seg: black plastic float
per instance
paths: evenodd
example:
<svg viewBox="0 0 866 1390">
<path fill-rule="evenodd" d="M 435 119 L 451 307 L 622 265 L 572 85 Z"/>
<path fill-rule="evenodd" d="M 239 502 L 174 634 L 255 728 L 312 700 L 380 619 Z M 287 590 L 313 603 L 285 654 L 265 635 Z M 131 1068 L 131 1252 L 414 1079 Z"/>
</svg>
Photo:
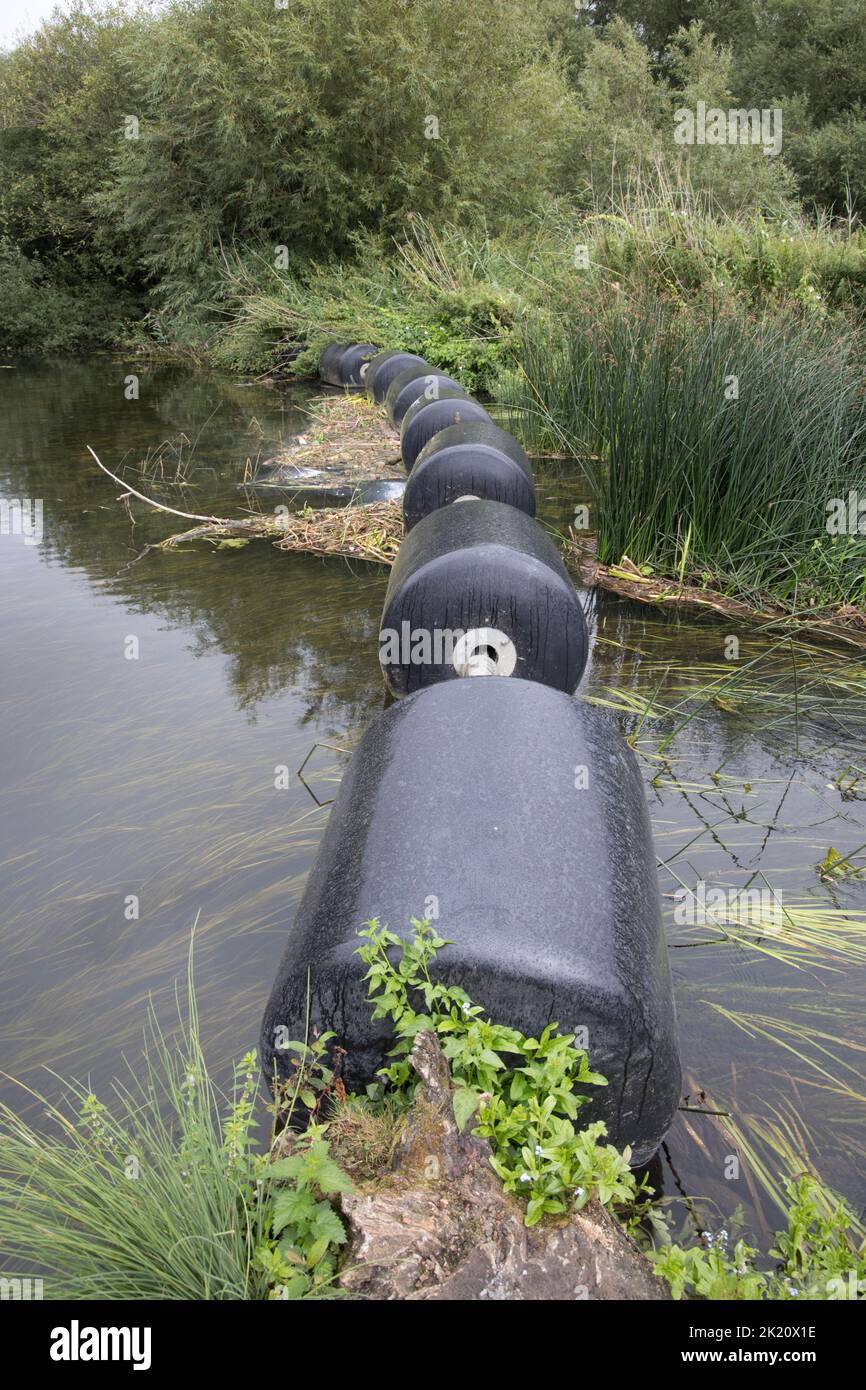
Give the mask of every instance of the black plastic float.
<svg viewBox="0 0 866 1390">
<path fill-rule="evenodd" d="M 373 916 L 403 935 L 411 918 L 433 912 L 442 935 L 454 943 L 442 950 L 433 967 L 434 977 L 462 986 L 490 1016 L 535 1036 L 552 1020 L 576 1036 L 609 1086 L 587 1088 L 592 1101 L 579 1120 L 604 1119 L 612 1143 L 632 1146 L 634 1164 L 648 1160 L 662 1140 L 676 1111 L 680 1086 L 674 1011 L 650 825 L 636 758 L 603 713 L 548 687 L 524 680 L 461 680 L 426 689 L 380 714 L 366 733 L 345 776 L 282 959 L 264 1019 L 261 1042 L 265 1074 L 288 1076 L 294 1055 L 277 1044 L 306 1036 L 308 996 L 311 1029 L 336 1031 L 347 1087 L 358 1090 L 374 1080 L 393 1041 L 389 1023 L 372 1022 L 355 931 Z"/>
<path fill-rule="evenodd" d="M 438 435 L 425 447 L 424 454 L 425 458 L 437 451 L 457 445 L 470 445 L 481 444 L 496 448 L 507 455 L 522 467 L 532 477 L 532 469 L 528 456 L 516 438 L 497 424 L 474 421 L 448 427 Z"/>
<path fill-rule="evenodd" d="M 339 361 L 339 370 L 340 384 L 347 386 L 362 386 L 364 382 L 364 369 L 378 351 L 377 346 L 369 343 L 354 344 L 345 350 Z"/>
<path fill-rule="evenodd" d="M 342 384 L 340 374 L 340 361 L 343 355 L 348 349 L 350 345 L 342 343 L 331 343 L 324 348 L 319 358 L 319 373 L 320 379 L 329 384 L 337 386 Z"/>
<path fill-rule="evenodd" d="M 398 697 L 437 682 L 475 674 L 516 675 L 572 693 L 586 665 L 588 646 L 586 623 L 576 591 L 553 541 L 534 519 L 512 507 L 493 501 L 469 499 L 432 512 L 406 535 L 392 569 L 381 622 L 380 660 L 389 689 Z"/>
<path fill-rule="evenodd" d="M 343 1078 L 353 1090 L 373 1082 L 392 1042 L 391 1027 L 371 1019 L 356 933 L 373 916 L 402 934 L 414 916 L 432 916 L 452 943 L 437 958 L 432 976 L 461 985 L 492 1017 L 537 1036 L 550 1021 L 573 1033 L 609 1086 L 591 1089 L 580 1120 L 604 1119 L 613 1144 L 631 1147 L 634 1165 L 648 1161 L 663 1139 L 676 1111 L 681 1084 L 675 1018 L 649 819 L 636 759 L 605 714 L 570 697 L 585 668 L 588 640 L 583 613 L 556 546 L 536 522 L 532 469 L 519 443 L 485 417 L 445 424 L 419 444 L 418 422 L 439 426 L 442 413 L 474 406 L 458 383 L 419 360 L 407 366 L 383 352 L 372 363 L 369 389 L 403 428 L 404 460 L 414 460 L 403 501 L 407 534 L 391 574 L 380 633 L 380 660 L 391 691 L 405 698 L 374 720 L 343 781 L 282 960 L 263 1022 L 262 1055 L 266 1075 L 291 1076 L 289 1041 L 330 1029 L 345 1052 Z M 324 371 L 335 371 L 346 348 L 334 345 L 323 354 Z"/>
<path fill-rule="evenodd" d="M 364 379 L 365 388 L 368 396 L 378 404 L 382 403 L 393 380 L 402 372 L 413 366 L 419 366 L 431 372 L 436 370 L 421 357 L 413 353 L 396 350 L 380 352 L 369 363 Z"/>
<path fill-rule="evenodd" d="M 405 528 L 408 532 L 429 513 L 466 496 L 497 501 L 513 506 L 533 517 L 536 511 L 536 497 L 531 467 L 526 455 L 516 440 L 494 424 L 473 420 L 451 426 L 435 434 L 416 458 L 406 485 L 403 507 Z"/>
<path fill-rule="evenodd" d="M 492 422 L 488 413 L 479 403 L 453 387 L 442 390 L 437 399 L 428 401 L 423 395 L 411 405 L 404 416 L 401 431 L 401 454 L 405 468 L 411 470 L 419 453 L 434 436 L 442 430 L 459 423 L 471 420 Z"/>
<path fill-rule="evenodd" d="M 329 344 L 321 354 L 319 364 L 319 374 L 321 379 L 331 385 L 357 387 L 363 384 L 362 370 L 378 351 L 377 346 L 369 343 L 357 343 L 355 344 Z"/>
<path fill-rule="evenodd" d="M 394 379 L 385 397 L 385 409 L 392 424 L 399 430 L 406 412 L 419 397 L 426 396 L 428 400 L 435 400 L 445 388 L 451 387 L 461 391 L 465 390 L 461 384 L 453 378 L 435 369 L 411 367 Z"/>
</svg>

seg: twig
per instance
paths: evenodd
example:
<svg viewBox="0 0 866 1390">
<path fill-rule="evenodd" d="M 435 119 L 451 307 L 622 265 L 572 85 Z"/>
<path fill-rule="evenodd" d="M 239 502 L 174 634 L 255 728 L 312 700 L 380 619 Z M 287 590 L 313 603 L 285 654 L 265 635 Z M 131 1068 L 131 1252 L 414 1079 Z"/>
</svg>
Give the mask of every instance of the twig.
<svg viewBox="0 0 866 1390">
<path fill-rule="evenodd" d="M 150 498 L 138 491 L 125 481 L 110 471 L 99 459 L 91 447 L 87 445 L 88 450 L 100 469 L 125 490 L 156 509 L 186 519 L 219 524 L 225 524 L 225 519 L 210 515 L 192 514 L 169 507 Z"/>
</svg>

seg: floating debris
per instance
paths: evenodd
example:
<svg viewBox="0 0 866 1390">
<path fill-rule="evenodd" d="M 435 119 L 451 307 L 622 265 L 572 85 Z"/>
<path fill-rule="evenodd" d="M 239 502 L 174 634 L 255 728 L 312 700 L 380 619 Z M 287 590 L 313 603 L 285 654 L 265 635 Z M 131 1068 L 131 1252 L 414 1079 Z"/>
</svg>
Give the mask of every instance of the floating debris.
<svg viewBox="0 0 866 1390">
<path fill-rule="evenodd" d="M 353 487 L 380 480 L 405 480 L 398 435 L 377 406 L 358 395 L 339 394 L 314 398 L 309 427 L 264 463 L 250 466 L 241 486 L 283 486 L 314 478 L 330 488 Z"/>
<path fill-rule="evenodd" d="M 722 615 L 759 623 L 766 628 L 781 626 L 815 637 L 821 637 L 861 647 L 866 646 L 866 611 L 849 604 L 837 609 L 793 613 L 771 602 L 757 599 L 754 605 L 731 598 L 720 592 L 679 582 L 641 570 L 625 555 L 617 565 L 603 565 L 596 559 L 594 538 L 579 537 L 571 529 L 564 543 L 565 564 L 589 587 L 601 587 L 626 598 L 659 606 L 673 605 L 691 611 L 714 611 Z"/>
</svg>

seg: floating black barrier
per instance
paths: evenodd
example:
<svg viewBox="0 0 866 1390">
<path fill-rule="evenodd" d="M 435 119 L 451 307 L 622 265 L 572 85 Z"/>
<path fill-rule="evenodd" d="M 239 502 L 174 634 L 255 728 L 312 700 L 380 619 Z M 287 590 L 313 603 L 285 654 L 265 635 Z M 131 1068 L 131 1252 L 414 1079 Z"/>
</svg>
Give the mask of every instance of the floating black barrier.
<svg viewBox="0 0 866 1390">
<path fill-rule="evenodd" d="M 338 386 L 342 384 L 340 376 L 340 360 L 350 345 L 343 343 L 330 343 L 325 347 L 320 355 L 319 364 L 319 377 L 328 384 Z"/>
<path fill-rule="evenodd" d="M 496 501 L 510 505 L 530 516 L 536 516 L 536 497 L 532 474 L 528 461 L 516 441 L 507 436 L 514 449 L 510 454 L 496 444 L 483 442 L 487 438 L 494 439 L 505 433 L 492 424 L 474 420 L 450 427 L 434 435 L 416 459 L 406 485 L 403 507 L 405 528 L 409 531 L 428 514 L 463 497 L 472 497 Z M 443 448 L 440 442 L 443 436 L 463 437 L 474 430 L 477 442 L 452 443 Z"/>
<path fill-rule="evenodd" d="M 457 445 L 483 445 L 493 447 L 504 453 L 525 469 L 528 475 L 532 476 L 531 464 L 525 451 L 513 435 L 491 422 L 468 421 L 459 425 L 450 426 L 432 439 L 425 448 L 422 455 L 425 459 L 435 452 Z"/>
<path fill-rule="evenodd" d="M 367 395 L 378 404 L 382 403 L 393 380 L 408 368 L 414 366 L 419 366 L 431 372 L 435 370 L 421 357 L 412 353 L 396 350 L 378 353 L 370 362 L 364 380 Z"/>
<path fill-rule="evenodd" d="M 463 391 L 462 383 L 432 368 L 409 367 L 392 381 L 385 398 L 385 409 L 392 424 L 399 430 L 406 412 L 419 397 L 426 394 L 429 400 L 433 400 L 446 388 L 451 387 Z"/>
<path fill-rule="evenodd" d="M 492 423 L 488 412 L 476 401 L 454 388 L 448 388 L 442 391 L 438 399 L 428 401 L 423 395 L 411 405 L 404 416 L 401 431 L 401 454 L 405 468 L 411 470 L 419 453 L 434 436 L 442 430 L 459 423 L 471 420 Z"/>
<path fill-rule="evenodd" d="M 380 714 L 363 739 L 345 776 L 279 968 L 262 1026 L 264 1074 L 293 1075 L 286 1042 L 305 1038 L 308 991 L 311 1029 L 336 1031 L 346 1085 L 358 1091 L 374 1080 L 393 1038 L 387 1021 L 372 1022 L 355 932 L 371 917 L 408 936 L 410 917 L 432 915 L 442 936 L 454 943 L 442 949 L 432 969 L 434 978 L 463 987 L 492 1018 L 535 1036 L 553 1020 L 587 1049 L 591 1068 L 607 1076 L 609 1086 L 586 1088 L 592 1103 L 580 1111 L 579 1124 L 603 1118 L 612 1144 L 632 1146 L 632 1163 L 644 1163 L 659 1146 L 677 1109 L 680 1079 L 670 975 L 662 926 L 651 830 L 635 756 L 603 713 L 552 689 L 524 680 L 459 680 L 425 690 Z"/>
<path fill-rule="evenodd" d="M 361 386 L 363 382 L 363 369 L 371 360 L 378 350 L 376 345 L 363 343 L 353 345 L 345 350 L 339 361 L 339 384 L 346 386 Z"/>
<path fill-rule="evenodd" d="M 387 686 L 398 698 L 430 684 L 467 675 L 519 676 L 573 693 L 587 663 L 588 636 L 583 610 L 556 547 L 542 527 L 525 513 L 496 502 L 472 499 L 432 512 L 406 535 L 392 569 L 381 622 L 379 656 Z"/>
<path fill-rule="evenodd" d="M 322 380 L 334 386 L 358 386 L 362 384 L 362 368 L 378 351 L 378 346 L 366 343 L 353 344 L 331 343 L 321 352 L 319 364 L 319 375 Z"/>
</svg>

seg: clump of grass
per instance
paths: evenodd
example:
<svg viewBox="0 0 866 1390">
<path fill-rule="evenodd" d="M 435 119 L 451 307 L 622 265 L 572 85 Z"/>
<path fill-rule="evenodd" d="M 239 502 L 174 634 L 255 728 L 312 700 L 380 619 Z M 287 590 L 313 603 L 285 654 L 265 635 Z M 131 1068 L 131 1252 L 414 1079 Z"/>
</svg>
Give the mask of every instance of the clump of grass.
<svg viewBox="0 0 866 1390">
<path fill-rule="evenodd" d="M 767 594 L 793 612 L 824 606 L 863 605 L 866 600 L 866 536 L 826 532 L 830 499 L 866 494 L 866 411 L 862 375 L 862 345 L 855 331 L 787 312 L 756 319 L 739 310 L 712 313 L 641 299 L 632 304 L 598 301 L 597 312 L 563 322 L 548 316 L 529 316 L 522 330 L 522 369 L 503 380 L 500 394 L 530 445 L 567 451 L 578 458 L 592 488 L 599 561 L 611 565 L 627 554 L 631 561 L 693 584 L 748 598 Z"/>
<path fill-rule="evenodd" d="M 39 1130 L 5 1104 L 0 1107 L 0 1241 L 7 1275 L 18 1278 L 22 1268 L 42 1277 L 47 1299 L 104 1300 L 246 1300 L 329 1296 L 345 1231 L 328 1198 L 352 1185 L 330 1157 L 326 1141 L 315 1127 L 300 1139 L 290 1156 L 271 1161 L 275 1140 L 263 1147 L 256 1141 L 260 1080 L 256 1053 L 249 1053 L 236 1068 L 233 1095 L 221 1097 L 209 1072 L 202 1049 L 190 951 L 187 1011 L 175 1042 L 166 1040 L 151 1010 L 142 1067 L 127 1084 L 115 1083 L 110 1104 L 101 1101 L 84 1086 L 69 1082 L 65 1105 L 55 1105 L 28 1088 L 49 1122 Z M 272 1110 L 275 1124 L 292 1113 L 297 1091 Z M 298 1044 L 318 1074 L 323 1070 L 319 1050 Z"/>
<path fill-rule="evenodd" d="M 328 1138 L 333 1155 L 347 1173 L 358 1181 L 375 1179 L 389 1166 L 404 1126 L 406 1108 L 394 1097 L 387 1096 L 375 1102 L 364 1097 L 356 1096 L 334 1103 L 328 1118 Z"/>
<path fill-rule="evenodd" d="M 244 1299 L 262 1296 L 263 1277 L 254 1265 L 254 1252 L 265 1237 L 265 1211 L 244 1199 L 256 1180 L 249 1149 L 249 1120 L 258 1082 L 245 1068 L 232 1101 L 223 1108 L 203 1057 L 194 992 L 190 987 L 188 1013 L 178 1045 L 169 1045 L 152 1015 L 141 1076 L 132 1075 L 128 1085 L 116 1082 L 111 1106 L 99 1101 L 84 1085 L 68 1084 L 66 1105 L 54 1105 L 30 1090 L 50 1124 L 40 1131 L 5 1105 L 0 1108 L 0 1235 L 6 1263 L 26 1262 L 43 1275 L 48 1298 L 99 1299 Z"/>
</svg>

